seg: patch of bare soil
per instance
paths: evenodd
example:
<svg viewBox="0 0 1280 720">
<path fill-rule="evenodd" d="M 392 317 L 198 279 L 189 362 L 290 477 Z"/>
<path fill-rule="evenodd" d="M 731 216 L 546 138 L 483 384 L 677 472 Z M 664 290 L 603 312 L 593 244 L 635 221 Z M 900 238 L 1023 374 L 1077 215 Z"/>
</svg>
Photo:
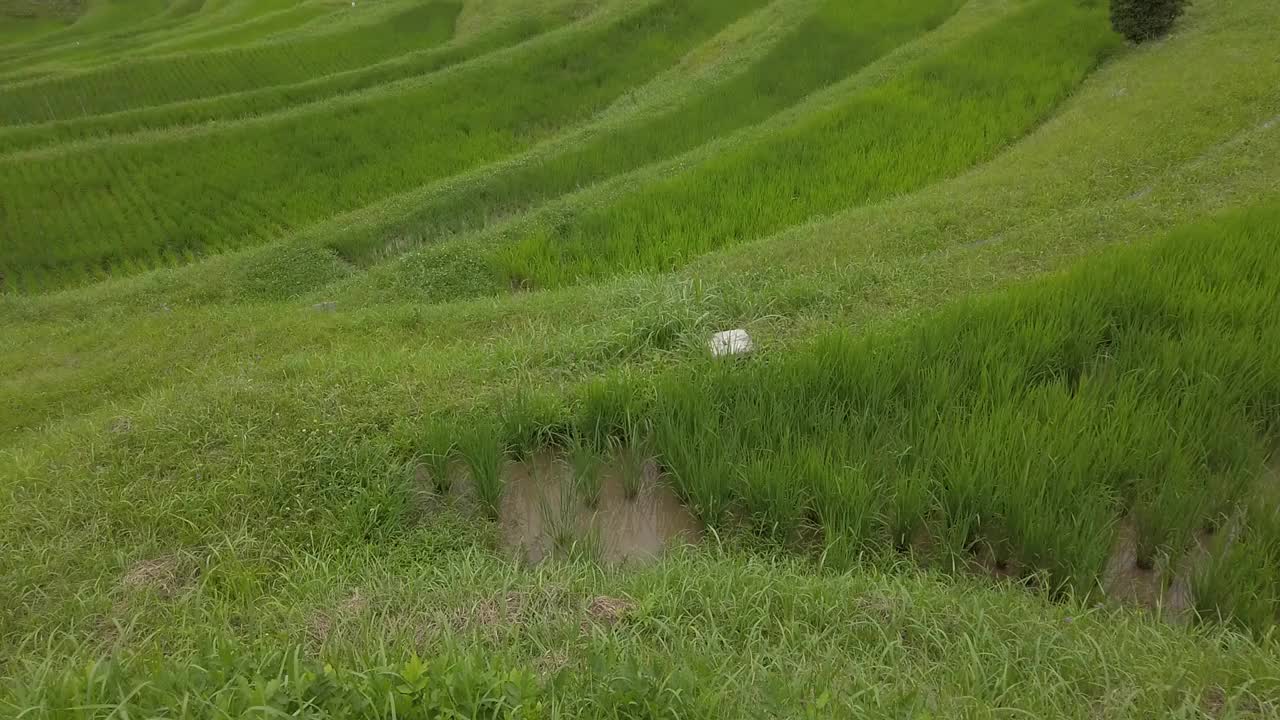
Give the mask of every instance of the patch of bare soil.
<svg viewBox="0 0 1280 720">
<path fill-rule="evenodd" d="M 585 555 L 609 564 L 652 561 L 673 544 L 700 542 L 701 527 L 662 478 L 655 463 L 648 461 L 630 469 L 616 457 L 598 467 L 598 477 L 586 488 L 565 460 L 554 452 L 542 452 L 525 461 L 510 464 L 506 472 L 506 489 L 500 513 L 504 541 L 531 564 L 554 556 Z M 628 493 L 628 472 L 640 473 L 630 478 L 631 487 Z"/>
<path fill-rule="evenodd" d="M 989 543 L 983 542 L 975 547 L 972 561 L 977 570 L 982 574 L 997 580 L 1015 580 L 1023 577 L 1023 570 L 1017 560 L 1012 558 L 1000 558 Z"/>
<path fill-rule="evenodd" d="M 1137 561 L 1138 530 L 1134 522 L 1127 519 L 1121 523 L 1116 544 L 1113 549 L 1103 576 L 1103 590 L 1109 598 L 1156 611 L 1174 621 L 1189 621 L 1194 605 L 1192 579 L 1210 558 L 1212 535 L 1204 530 L 1197 530 L 1192 546 L 1172 568 L 1161 561 L 1151 568 L 1141 568 Z M 1235 533 L 1236 520 L 1232 520 L 1221 532 Z"/>
<path fill-rule="evenodd" d="M 193 578 L 191 574 L 181 572 L 181 562 L 177 556 L 170 555 L 136 562 L 124 573 L 119 582 L 120 588 L 132 592 L 152 592 L 162 597 L 172 597 L 178 594 L 189 585 Z"/>
<path fill-rule="evenodd" d="M 588 617 L 594 622 L 598 624 L 611 627 L 619 622 L 635 609 L 635 603 L 627 599 L 607 596 L 597 596 L 588 603 L 587 610 Z"/>
<path fill-rule="evenodd" d="M 126 569 L 117 582 L 119 596 L 113 601 L 109 612 L 100 618 L 97 624 L 98 641 L 104 646 L 112 645 L 119 639 L 122 627 L 128 626 L 133 618 L 145 604 L 140 597 L 148 595 L 164 600 L 176 598 L 192 588 L 198 576 L 193 568 L 185 566 L 179 555 L 166 555 L 136 562 Z"/>
<path fill-rule="evenodd" d="M 1152 609 L 1167 608 L 1175 615 L 1186 610 L 1189 605 L 1184 598 L 1170 598 L 1171 602 L 1166 601 L 1167 589 L 1165 585 L 1163 567 L 1143 568 L 1138 563 L 1138 530 L 1136 524 L 1130 520 L 1126 520 L 1119 527 L 1116 540 L 1103 575 L 1103 588 L 1107 596 L 1121 602 L 1129 603 Z"/>
<path fill-rule="evenodd" d="M 472 511 L 477 509 L 474 487 L 465 464 L 459 460 L 452 460 L 446 469 L 447 477 L 443 479 L 434 478 L 432 471 L 424 464 L 418 464 L 413 469 L 413 482 L 411 486 L 411 516 L 416 523 L 423 524 L 430 523 L 437 512 L 446 507 L 451 507 Z"/>
<path fill-rule="evenodd" d="M 348 595 L 332 609 L 316 610 L 306 620 L 306 629 L 307 639 L 313 649 L 323 646 L 332 635 L 334 630 L 342 624 L 352 621 L 369 607 L 369 599 L 358 587 Z"/>
</svg>

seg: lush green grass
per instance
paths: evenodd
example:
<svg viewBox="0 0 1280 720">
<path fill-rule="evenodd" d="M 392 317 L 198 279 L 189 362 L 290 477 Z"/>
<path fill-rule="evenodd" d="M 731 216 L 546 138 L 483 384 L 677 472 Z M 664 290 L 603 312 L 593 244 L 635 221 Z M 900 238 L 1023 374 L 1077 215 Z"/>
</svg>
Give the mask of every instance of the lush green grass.
<svg viewBox="0 0 1280 720">
<path fill-rule="evenodd" d="M 533 574 L 507 563 L 442 544 L 439 532 L 423 528 L 409 542 L 360 559 L 363 570 L 334 553 L 296 560 L 276 569 L 210 567 L 219 577 L 287 588 L 308 609 L 295 613 L 273 604 L 252 608 L 252 597 L 213 590 L 206 581 L 168 597 L 154 585 L 121 589 L 115 616 L 127 639 L 141 637 L 155 620 L 228 630 L 238 622 L 265 626 L 243 640 L 124 653 L 70 670 L 39 664 L 8 676 L 5 713 L 33 717 L 216 717 L 305 712 L 309 717 L 437 717 L 428 711 L 453 707 L 468 717 L 742 718 L 791 717 L 1063 717 L 1265 716 L 1275 710 L 1277 663 L 1273 650 L 1221 631 L 1198 634 L 1152 624 L 1135 614 L 1046 605 L 1033 595 L 929 576 L 865 568 L 853 573 L 824 572 L 811 564 L 728 551 L 676 557 L 653 569 L 608 574 L 583 564 L 547 568 Z M 628 599 L 617 619 L 590 611 L 600 595 Z M 441 565 L 424 564 L 418 548 L 430 546 Z M 455 521 L 446 524 L 472 541 L 483 541 Z"/>
<path fill-rule="evenodd" d="M 415 237 L 418 242 L 483 226 L 487 219 L 515 213 L 548 199 L 687 150 L 776 113 L 810 93 L 842 79 L 907 40 L 933 28 L 960 5 L 953 0 L 908 3 L 906 8 L 878 3 L 835 0 L 824 3 L 777 42 L 776 46 L 744 71 L 690 102 L 654 117 L 645 117 L 576 144 L 562 153 L 494 172 L 476 190 L 425 205 L 393 227 L 381 225 L 343 236 L 333 247 L 347 259 L 365 259 L 386 248 L 389 238 L 395 238 L 394 248 L 401 248 Z"/>
<path fill-rule="evenodd" d="M 498 255 L 497 264 L 510 283 L 537 287 L 556 286 L 613 273 L 670 270 L 694 256 L 728 245 L 762 237 L 820 214 L 906 192 L 963 170 L 985 159 L 1041 121 L 1116 45 L 1101 7 L 1044 0 L 977 36 L 952 52 L 852 98 L 847 104 L 768 137 L 765 142 L 720 155 L 702 166 L 645 188 L 608 206 L 595 207 L 535 231 Z"/>
<path fill-rule="evenodd" d="M 483 186 L 522 162 L 551 163 L 577 140 L 655 121 L 758 72 L 824 3 L 784 0 L 716 35 L 602 112 L 581 115 L 514 155 L 330 219 L 324 227 L 287 241 L 42 297 L 0 296 L 0 715 L 105 717 L 228 713 L 371 714 L 470 706 L 512 678 L 539 716 L 590 717 L 1011 717 L 1259 717 L 1277 714 L 1274 624 L 1277 598 L 1276 499 L 1262 467 L 1275 450 L 1275 318 L 1268 312 L 1280 176 L 1279 6 L 1267 0 L 1202 0 L 1166 42 L 1117 52 L 1037 126 L 962 173 L 885 200 L 854 199 L 839 214 L 692 258 L 677 273 L 616 277 L 550 290 L 450 301 L 475 276 L 493 286 L 488 253 L 535 224 L 605 206 L 814 119 L 879 86 L 896 83 L 1027 4 L 1022 0 L 970 0 L 941 27 L 892 51 L 863 70 L 734 133 L 553 200 L 536 193 L 501 209 L 530 212 L 367 269 L 344 263 L 328 250 L 353 229 L 406 228 L 421 204 Z M 590 459 L 601 447 L 647 440 L 706 516 L 722 516 L 706 547 L 674 554 L 652 568 L 605 569 L 580 561 L 529 568 L 512 561 L 484 507 L 433 496 L 443 460 L 493 480 L 488 503 L 502 491 L 496 462 L 565 435 Z M 1085 598 L 1098 546 L 1137 525 L 1149 581 L 1188 584 L 1205 622 L 1188 627 Z M 708 364 L 704 341 L 712 330 L 747 326 L 761 349 L 753 359 Z M 595 19 L 474 62 L 474 69 L 530 57 L 602 26 Z M 1128 243 L 1064 275 L 978 300 L 966 299 Z M 962 569 L 999 560 L 1015 579 L 999 585 Z M 472 62 L 386 91 L 413 91 L 472 68 Z M 437 664 L 424 686 L 413 683 L 413 653 Z M 501 1 L 466 2 L 459 29 Z M 187 38 L 156 21 L 155 42 Z M 300 128 L 323 114 L 286 111 Z M 687 412 L 721 434 L 684 426 Z M 1073 498 L 1082 502 L 1069 518 L 1054 508 Z"/>
<path fill-rule="evenodd" d="M 1264 271 L 1280 262 L 1280 205 L 1273 204 L 1183 231 L 1158 246 L 1109 255 L 1051 283 L 956 307 L 901 338 L 833 336 L 789 357 L 742 364 L 712 362 L 681 370 L 652 390 L 644 382 L 614 390 L 588 404 L 585 424 L 595 432 L 604 416 L 621 435 L 627 418 L 647 416 L 654 427 L 656 450 L 691 506 L 712 527 L 741 516 L 769 537 L 797 542 L 814 521 L 850 550 L 912 544 L 915 531 L 928 528 L 932 541 L 956 558 L 985 545 L 999 564 L 1083 595 L 1099 589 L 1120 521 L 1128 517 L 1137 525 L 1139 567 L 1178 568 L 1200 529 L 1227 528 L 1255 494 L 1265 461 L 1280 441 L 1280 364 L 1269 350 L 1280 340 L 1280 279 Z M 1247 574 L 1209 574 L 1205 583 L 1243 581 L 1244 587 L 1212 587 L 1215 597 L 1239 601 L 1210 611 L 1254 622 L 1260 632 L 1280 618 L 1280 573 L 1266 560 L 1275 556 L 1277 505 L 1247 513 L 1241 533 L 1261 544 Z"/>
<path fill-rule="evenodd" d="M 57 31 L 31 40 L 11 49 L 0 63 L 5 81 L 31 79 L 32 70 L 52 70 L 61 73 L 127 59 L 135 59 L 160 44 L 179 38 L 189 41 L 211 35 L 236 34 L 242 37 L 264 38 L 273 33 L 293 29 L 311 19 L 334 10 L 333 6 L 299 0 L 228 0 L 224 2 L 202 2 L 191 0 L 151 2 L 135 0 L 129 2 L 87 2 L 85 12 Z M 247 28 L 261 23 L 267 32 L 259 34 Z M 281 24 L 282 16 L 292 18 L 287 24 Z"/>
<path fill-rule="evenodd" d="M 426 49 L 447 41 L 453 34 L 454 22 L 462 6 L 459 2 L 440 0 L 410 7 L 376 22 L 349 31 L 245 48 L 136 61 L 91 72 L 0 89 L 0 123 L 11 125 L 52 122 L 296 82 L 377 62 L 410 50 Z"/>
<path fill-rule="evenodd" d="M 283 3 L 281 7 L 274 8 L 269 4 L 254 4 L 260 11 L 244 17 L 240 16 L 214 24 L 200 32 L 185 32 L 162 38 L 148 45 L 145 50 L 149 53 L 160 52 L 164 53 L 206 50 L 242 46 L 266 39 L 279 40 L 293 30 L 306 28 L 310 22 L 330 15 L 335 12 L 335 7 L 320 3 Z"/>
<path fill-rule="evenodd" d="M 82 62 L 101 61 L 117 57 L 120 52 L 135 51 L 153 34 L 171 28 L 177 28 L 204 17 L 204 13 L 193 12 L 173 13 L 169 11 L 183 9 L 192 10 L 197 4 L 189 1 L 170 2 L 166 0 L 130 0 L 126 2 L 98 0 L 82 3 L 83 10 L 72 22 L 56 32 L 33 39 L 16 57 L 5 57 L 0 66 L 6 75 L 5 80 L 29 80 L 45 71 L 61 72 Z M 254 4 L 238 3 L 241 8 L 277 6 L 282 0 L 263 0 Z"/>
<path fill-rule="evenodd" d="M 231 120 L 265 114 L 347 93 L 357 92 L 385 84 L 418 77 L 519 42 L 567 23 L 571 18 L 568 12 L 559 9 L 546 14 L 523 15 L 465 42 L 441 48 L 414 51 L 377 64 L 315 77 L 289 85 L 277 85 L 190 101 L 137 109 L 63 122 L 26 126 L 14 126 L 0 130 L 0 150 L 8 152 L 68 141 L 144 130 Z"/>
<path fill-rule="evenodd" d="M 601 109 L 633 85 L 675 61 L 682 53 L 761 2 L 713 2 L 690 5 L 665 0 L 650 4 L 602 26 L 566 37 L 539 52 L 505 56 L 495 63 L 480 64 L 398 94 L 314 110 L 306 122 L 290 117 L 248 124 L 232 130 L 35 159 L 0 162 L 0 220 L 10 241 L 0 251 L 0 267 L 9 288 L 35 289 L 105 271 L 176 262 L 192 255 L 256 243 L 282 232 L 524 148 Z"/>
</svg>

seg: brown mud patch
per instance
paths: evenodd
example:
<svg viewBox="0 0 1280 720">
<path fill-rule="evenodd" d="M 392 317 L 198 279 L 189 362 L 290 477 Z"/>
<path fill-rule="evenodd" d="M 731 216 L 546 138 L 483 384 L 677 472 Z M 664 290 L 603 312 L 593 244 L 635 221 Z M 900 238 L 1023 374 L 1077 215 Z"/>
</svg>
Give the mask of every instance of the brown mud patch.
<svg viewBox="0 0 1280 720">
<path fill-rule="evenodd" d="M 317 651 L 344 625 L 357 622 L 370 608 L 371 604 L 369 597 L 357 587 L 331 608 L 317 609 L 306 617 L 304 630 L 309 649 Z"/>
<path fill-rule="evenodd" d="M 1103 574 L 1102 584 L 1106 597 L 1124 603 L 1137 605 L 1144 608 L 1168 611 L 1174 618 L 1183 615 L 1191 606 L 1190 595 L 1185 590 L 1185 584 L 1166 582 L 1167 576 L 1166 568 L 1161 562 L 1150 568 L 1140 566 L 1138 560 L 1138 528 L 1132 520 L 1125 520 L 1118 528 L 1116 539 Z"/>
<path fill-rule="evenodd" d="M 500 511 L 503 541 L 530 563 L 538 563 L 550 557 L 586 556 L 608 564 L 654 561 L 669 545 L 698 543 L 701 538 L 701 528 L 690 512 L 681 504 L 652 461 L 640 461 L 617 454 L 600 463 L 596 477 L 585 484 L 562 454 L 546 451 L 506 466 L 505 489 Z"/>
<path fill-rule="evenodd" d="M 196 587 L 199 577 L 198 569 L 188 560 L 175 553 L 137 561 L 127 567 L 116 582 L 114 597 L 108 611 L 98 617 L 96 624 L 97 642 L 103 647 L 109 647 L 120 641 L 139 614 L 148 611 L 149 603 L 176 601 Z"/>
<path fill-rule="evenodd" d="M 597 596 L 588 603 L 587 614 L 594 622 L 607 626 L 613 626 L 622 620 L 629 614 L 635 610 L 635 603 L 624 598 L 605 596 Z"/>
<path fill-rule="evenodd" d="M 1205 529 L 1196 530 L 1189 546 L 1178 561 L 1172 564 L 1161 558 L 1150 568 L 1140 567 L 1137 559 L 1138 529 L 1132 520 L 1126 519 L 1119 526 L 1116 543 L 1107 562 L 1102 581 L 1105 596 L 1110 599 L 1156 611 L 1177 622 L 1190 621 L 1194 612 L 1193 577 L 1210 561 L 1214 534 Z M 1234 535 L 1238 530 L 1239 518 L 1233 518 L 1219 531 Z"/>
<path fill-rule="evenodd" d="M 981 542 L 973 550 L 973 555 L 970 561 L 972 570 L 974 569 L 980 574 L 997 580 L 1012 581 L 1022 580 L 1026 577 L 1024 569 L 1016 558 L 1000 556 L 989 542 Z"/>
<path fill-rule="evenodd" d="M 195 579 L 193 573 L 183 572 L 182 563 L 178 556 L 171 555 L 139 561 L 130 566 L 120 578 L 119 585 L 121 589 L 131 592 L 150 592 L 165 598 L 174 597 L 190 586 Z"/>
</svg>

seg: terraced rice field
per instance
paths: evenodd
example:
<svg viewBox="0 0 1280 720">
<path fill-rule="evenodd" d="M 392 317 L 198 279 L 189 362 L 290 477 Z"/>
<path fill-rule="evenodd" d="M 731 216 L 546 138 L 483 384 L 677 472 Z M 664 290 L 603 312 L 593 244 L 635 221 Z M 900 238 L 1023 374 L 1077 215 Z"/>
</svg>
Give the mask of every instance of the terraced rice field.
<svg viewBox="0 0 1280 720">
<path fill-rule="evenodd" d="M 1104 0 L 94 0 L 48 3 L 0 0 L 0 710 L 13 717 L 1115 717 L 1272 717 L 1280 707 L 1280 278 L 1280 7 L 1268 0 L 1196 0 L 1164 39 L 1134 46 L 1113 32 Z M 751 353 L 713 358 L 707 339 L 730 328 L 750 333 Z"/>
</svg>

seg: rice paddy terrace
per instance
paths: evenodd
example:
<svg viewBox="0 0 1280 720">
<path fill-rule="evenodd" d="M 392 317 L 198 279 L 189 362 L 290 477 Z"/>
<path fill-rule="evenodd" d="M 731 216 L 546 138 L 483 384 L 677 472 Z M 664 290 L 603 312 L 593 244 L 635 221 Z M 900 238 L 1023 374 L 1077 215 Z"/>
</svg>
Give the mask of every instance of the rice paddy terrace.
<svg viewBox="0 0 1280 720">
<path fill-rule="evenodd" d="M 15 717 L 1253 717 L 1280 715 L 1280 98 L 1280 5 L 1269 0 L 1194 0 L 1166 38 L 1133 46 L 1114 33 L 1103 0 L 0 0 L 0 712 Z M 707 338 L 740 327 L 753 339 L 750 354 L 712 358 Z"/>
</svg>

